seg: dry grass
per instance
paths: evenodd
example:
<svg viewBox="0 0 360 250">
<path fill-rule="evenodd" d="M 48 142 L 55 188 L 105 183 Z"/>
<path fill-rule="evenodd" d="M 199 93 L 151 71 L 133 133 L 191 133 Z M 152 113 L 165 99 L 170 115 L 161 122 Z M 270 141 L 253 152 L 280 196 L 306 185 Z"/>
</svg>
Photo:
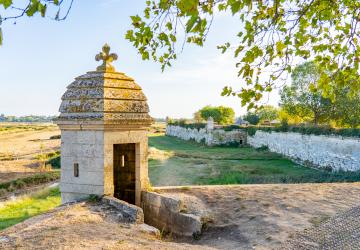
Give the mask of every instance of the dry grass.
<svg viewBox="0 0 360 250">
<path fill-rule="evenodd" d="M 105 211 L 100 204 L 95 203 L 81 203 L 73 205 L 58 208 L 49 213 L 38 216 L 0 232 L 0 249 L 82 249 L 154 249 L 158 250 L 163 249 L 181 249 L 185 250 L 192 249 L 212 249 L 208 247 L 192 245 L 184 243 L 178 243 L 162 241 L 156 235 L 150 234 L 143 229 L 141 225 L 120 223 L 115 219 L 116 215 L 110 214 L 108 209 Z"/>
<path fill-rule="evenodd" d="M 51 136 L 55 136 L 61 133 L 55 125 L 47 124 L 37 124 L 33 125 L 25 124 L 2 124 L 0 126 L 0 183 L 11 181 L 15 179 L 26 177 L 40 171 L 41 163 L 35 156 L 59 150 L 60 144 L 60 139 L 50 139 Z"/>
</svg>

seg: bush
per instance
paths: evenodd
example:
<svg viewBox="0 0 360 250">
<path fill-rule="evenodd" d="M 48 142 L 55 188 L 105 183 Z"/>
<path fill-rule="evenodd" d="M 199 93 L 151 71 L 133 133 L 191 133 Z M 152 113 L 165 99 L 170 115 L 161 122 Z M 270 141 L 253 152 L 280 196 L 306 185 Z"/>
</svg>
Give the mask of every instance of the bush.
<svg viewBox="0 0 360 250">
<path fill-rule="evenodd" d="M 281 123 L 280 127 L 280 131 L 284 132 L 288 132 L 289 128 L 289 125 L 287 120 L 282 120 Z"/>
<path fill-rule="evenodd" d="M 54 157 L 50 159 L 45 163 L 47 164 L 49 164 L 53 167 L 51 168 L 59 169 L 61 166 L 61 159 L 60 155 L 55 157 Z"/>
<path fill-rule="evenodd" d="M 255 127 L 248 127 L 247 130 L 248 135 L 250 136 L 254 136 L 257 130 Z"/>
<path fill-rule="evenodd" d="M 43 154 L 40 154 L 34 157 L 39 160 L 45 160 L 45 165 L 46 165 L 50 164 L 53 168 L 57 168 L 57 169 L 61 167 L 60 164 L 60 151 L 56 151 L 52 152 Z"/>
<path fill-rule="evenodd" d="M 231 125 L 223 127 L 223 130 L 226 131 L 231 131 L 235 130 L 242 129 L 240 126 L 236 125 Z"/>
</svg>

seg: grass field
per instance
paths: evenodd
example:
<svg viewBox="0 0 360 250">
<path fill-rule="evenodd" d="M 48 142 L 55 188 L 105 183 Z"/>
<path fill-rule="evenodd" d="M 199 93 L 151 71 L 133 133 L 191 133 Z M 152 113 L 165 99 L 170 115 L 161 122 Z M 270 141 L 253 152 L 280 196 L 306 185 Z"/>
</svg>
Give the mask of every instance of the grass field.
<svg viewBox="0 0 360 250">
<path fill-rule="evenodd" d="M 350 173 L 343 172 L 333 173 L 301 166 L 285 158 L 278 154 L 270 152 L 266 150 L 259 150 L 249 147 L 240 148 L 236 147 L 209 147 L 193 142 L 184 141 L 173 137 L 158 135 L 149 138 L 149 146 L 157 149 L 154 154 L 150 154 L 149 165 L 149 174 L 152 186 L 183 185 L 229 184 L 273 183 L 309 183 L 332 182 L 345 182 L 360 181 L 360 172 Z"/>
<path fill-rule="evenodd" d="M 21 123 L 0 123 L 0 184 L 10 182 L 40 173 L 52 166 L 59 165 L 58 154 L 59 156 L 60 140 L 58 137 L 60 133 L 59 129 L 54 125 L 46 123 L 25 124 Z"/>
<path fill-rule="evenodd" d="M 42 191 L 36 193 L 32 195 L 26 196 L 14 201 L 10 201 L 0 205 L 0 230 L 11 226 L 21 222 L 29 218 L 34 216 L 48 211 L 60 205 L 61 201 L 59 188 L 49 188 Z"/>
<path fill-rule="evenodd" d="M 56 129 L 55 125 L 51 123 L 0 123 L 0 134 L 11 133 L 15 133 L 31 131 L 36 131 L 52 129 Z"/>
</svg>

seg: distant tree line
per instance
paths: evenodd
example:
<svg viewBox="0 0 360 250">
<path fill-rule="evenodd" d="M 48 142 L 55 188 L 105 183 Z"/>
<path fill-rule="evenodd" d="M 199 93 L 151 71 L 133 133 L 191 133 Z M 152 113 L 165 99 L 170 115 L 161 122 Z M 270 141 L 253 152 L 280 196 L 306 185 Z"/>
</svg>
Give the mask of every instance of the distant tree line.
<svg viewBox="0 0 360 250">
<path fill-rule="evenodd" d="M 335 85 L 331 88 L 327 89 L 318 86 L 323 84 L 320 80 L 322 74 L 327 74 L 327 72 L 323 72 L 319 66 L 314 62 L 310 61 L 299 65 L 294 69 L 291 75 L 291 84 L 283 86 L 280 92 L 280 100 L 279 107 L 275 107 L 270 105 L 264 105 L 258 108 L 249 111 L 236 122 L 237 125 L 243 125 L 245 120 L 251 125 L 273 125 L 281 127 L 284 132 L 290 127 L 294 130 L 298 129 L 302 131 L 306 128 L 311 127 L 309 134 L 314 132 L 319 127 L 319 131 L 323 131 L 321 127 L 327 128 L 344 128 L 355 129 L 360 128 L 360 92 L 353 93 L 348 86 L 335 83 L 328 83 Z M 212 106 L 208 105 L 194 113 L 193 121 L 189 121 L 185 119 L 181 119 L 175 122 L 182 125 L 194 123 L 201 127 L 201 123 L 205 123 L 211 116 L 217 124 L 224 125 L 230 125 L 235 123 L 235 113 L 232 108 L 223 106 Z M 347 80 L 352 82 L 352 79 Z M 343 132 L 348 134 L 348 131 Z"/>
<path fill-rule="evenodd" d="M 0 117 L 0 122 L 51 122 L 57 116 L 38 116 L 34 115 L 22 116 L 16 117 L 18 116 L 6 116 L 3 114 L 1 114 Z"/>
</svg>

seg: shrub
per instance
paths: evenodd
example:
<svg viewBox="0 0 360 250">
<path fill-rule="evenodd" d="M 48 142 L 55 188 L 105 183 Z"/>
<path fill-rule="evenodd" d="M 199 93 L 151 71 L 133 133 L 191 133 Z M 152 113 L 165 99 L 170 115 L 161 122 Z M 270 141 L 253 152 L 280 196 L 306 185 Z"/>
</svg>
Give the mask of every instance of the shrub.
<svg viewBox="0 0 360 250">
<path fill-rule="evenodd" d="M 229 131 L 241 129 L 241 127 L 237 125 L 231 125 L 223 127 L 224 132 L 225 131 Z"/>
<path fill-rule="evenodd" d="M 54 168 L 59 168 L 61 167 L 60 160 L 60 151 L 56 151 L 52 152 L 43 154 L 40 154 L 34 157 L 39 160 L 43 160 L 45 161 L 45 165 L 50 165 Z"/>
<path fill-rule="evenodd" d="M 255 127 L 248 127 L 247 130 L 248 135 L 250 136 L 254 136 L 257 130 Z"/>
</svg>

